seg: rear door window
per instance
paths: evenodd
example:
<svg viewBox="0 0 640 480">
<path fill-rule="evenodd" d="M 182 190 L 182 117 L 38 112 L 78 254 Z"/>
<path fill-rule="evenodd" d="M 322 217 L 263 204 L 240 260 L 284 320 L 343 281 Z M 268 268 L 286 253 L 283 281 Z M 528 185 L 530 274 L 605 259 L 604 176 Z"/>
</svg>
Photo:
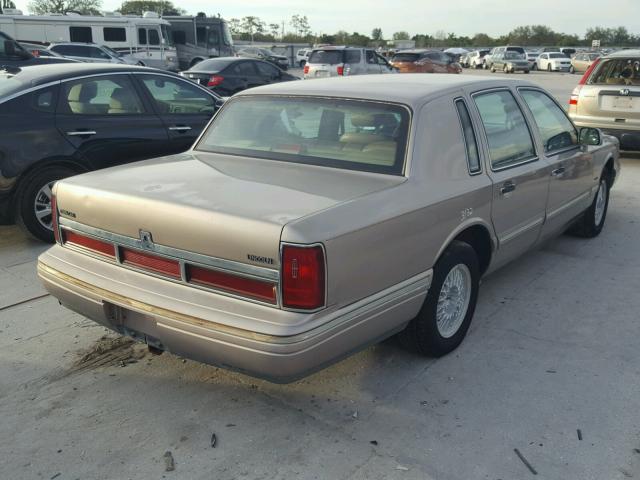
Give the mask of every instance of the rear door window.
<svg viewBox="0 0 640 480">
<path fill-rule="evenodd" d="M 501 90 L 474 95 L 474 100 L 482 121 L 488 143 L 492 169 L 496 170 L 506 168 L 520 164 L 535 158 L 535 149 L 531 135 L 523 114 L 511 92 L 506 90 Z"/>
<path fill-rule="evenodd" d="M 343 51 L 339 50 L 317 50 L 313 51 L 309 58 L 309 64 L 328 64 L 333 65 L 343 63 Z"/>
<path fill-rule="evenodd" d="M 140 114 L 144 112 L 143 104 L 135 90 L 130 79 L 125 74 L 101 77 L 92 77 L 63 83 L 60 108 L 61 113 L 77 115 L 109 115 Z"/>
<path fill-rule="evenodd" d="M 205 151 L 261 158 L 272 160 L 397 175 L 402 175 L 409 125 L 409 114 L 407 109 L 398 105 L 365 101 L 319 98 L 298 98 L 263 96 L 247 96 L 234 99 L 225 105 L 203 136 L 195 149 Z"/>
</svg>

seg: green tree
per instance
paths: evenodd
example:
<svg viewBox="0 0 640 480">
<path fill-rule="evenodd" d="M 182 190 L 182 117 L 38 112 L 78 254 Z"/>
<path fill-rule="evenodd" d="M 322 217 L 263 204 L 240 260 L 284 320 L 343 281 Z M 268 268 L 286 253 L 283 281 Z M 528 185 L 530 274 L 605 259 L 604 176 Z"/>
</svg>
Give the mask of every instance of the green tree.
<svg viewBox="0 0 640 480">
<path fill-rule="evenodd" d="M 393 33 L 392 38 L 394 40 L 409 40 L 410 38 L 409 33 L 405 31 L 400 31 Z"/>
<path fill-rule="evenodd" d="M 232 35 L 240 35 L 241 31 L 242 31 L 241 26 L 241 20 L 237 18 L 231 18 L 227 23 L 230 31 Z"/>
<path fill-rule="evenodd" d="M 256 34 L 264 34 L 265 28 L 265 22 L 256 16 L 247 16 L 242 18 L 240 25 L 241 37 L 242 39 L 254 41 Z"/>
<path fill-rule="evenodd" d="M 494 39 L 485 33 L 476 33 L 471 40 L 471 44 L 476 47 L 486 47 L 494 45 Z"/>
<path fill-rule="evenodd" d="M 381 28 L 377 27 L 372 30 L 371 37 L 372 40 L 375 41 L 379 42 L 383 40 L 383 33 Z"/>
<path fill-rule="evenodd" d="M 297 35 L 301 37 L 307 37 L 311 32 L 311 28 L 307 16 L 293 15 L 289 23 L 292 27 Z"/>
<path fill-rule="evenodd" d="M 279 36 L 280 32 L 280 25 L 277 23 L 270 23 L 268 27 L 271 34 L 275 38 L 277 38 Z"/>
<path fill-rule="evenodd" d="M 81 14 L 99 14 L 100 9 L 102 4 L 101 0 L 33 0 L 28 5 L 30 12 L 38 15 L 42 15 L 48 13 L 58 13 L 65 14 L 68 12 L 77 12 Z"/>
<path fill-rule="evenodd" d="M 119 10 L 123 15 L 141 15 L 147 11 L 155 12 L 161 15 L 181 15 L 186 13 L 186 11 L 174 5 L 171 1 L 163 0 L 129 0 L 123 2 Z"/>
</svg>

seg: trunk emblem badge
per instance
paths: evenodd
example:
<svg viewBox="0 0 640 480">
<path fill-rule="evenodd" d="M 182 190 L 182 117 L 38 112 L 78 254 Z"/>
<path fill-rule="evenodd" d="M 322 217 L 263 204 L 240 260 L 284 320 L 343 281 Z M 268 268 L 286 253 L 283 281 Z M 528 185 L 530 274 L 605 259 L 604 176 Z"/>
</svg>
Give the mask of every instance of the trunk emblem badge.
<svg viewBox="0 0 640 480">
<path fill-rule="evenodd" d="M 139 234 L 141 245 L 142 247 L 146 249 L 153 250 L 155 246 L 152 238 L 152 234 L 149 232 L 143 230 L 139 230 Z"/>
</svg>

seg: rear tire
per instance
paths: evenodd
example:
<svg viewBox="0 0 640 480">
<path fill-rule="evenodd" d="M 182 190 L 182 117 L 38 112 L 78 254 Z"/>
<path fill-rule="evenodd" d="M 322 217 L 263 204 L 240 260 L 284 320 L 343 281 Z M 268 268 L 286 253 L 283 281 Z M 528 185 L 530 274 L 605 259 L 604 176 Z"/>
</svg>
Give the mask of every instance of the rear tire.
<svg viewBox="0 0 640 480">
<path fill-rule="evenodd" d="M 576 224 L 570 231 L 570 233 L 583 238 L 594 238 L 600 234 L 604 226 L 609 203 L 610 181 L 609 175 L 605 172 L 600 179 L 598 191 L 590 207 L 584 212 L 582 216 Z"/>
<path fill-rule="evenodd" d="M 301 68 L 305 68 L 304 67 L 306 63 L 306 61 L 305 60 L 301 60 L 299 63 L 299 67 Z"/>
<path fill-rule="evenodd" d="M 538 69 L 537 67 L 537 63 L 534 63 L 531 69 L 531 70 L 535 70 L 534 71 Z"/>
<path fill-rule="evenodd" d="M 528 70 L 524 70 L 524 74 L 528 74 L 531 72 Z"/>
<path fill-rule="evenodd" d="M 569 73 L 573 74 L 575 73 L 575 69 L 572 64 L 569 68 Z"/>
<path fill-rule="evenodd" d="M 490 68 L 489 68 L 492 73 L 495 73 L 496 71 L 494 66 L 492 65 L 491 64 Z"/>
<path fill-rule="evenodd" d="M 401 342 L 410 349 L 434 357 L 439 357 L 449 353 L 459 346 L 468 331 L 476 306 L 479 287 L 480 272 L 477 254 L 471 246 L 464 242 L 454 241 L 447 249 L 436 263 L 430 288 L 421 310 L 400 335 Z"/>
<path fill-rule="evenodd" d="M 51 188 L 56 181 L 77 174 L 76 170 L 63 166 L 51 166 L 31 171 L 23 180 L 18 194 L 17 209 L 17 223 L 28 233 L 34 237 L 45 242 L 53 243 L 54 237 L 51 227 L 52 218 L 50 204 L 51 199 L 50 194 Z"/>
</svg>

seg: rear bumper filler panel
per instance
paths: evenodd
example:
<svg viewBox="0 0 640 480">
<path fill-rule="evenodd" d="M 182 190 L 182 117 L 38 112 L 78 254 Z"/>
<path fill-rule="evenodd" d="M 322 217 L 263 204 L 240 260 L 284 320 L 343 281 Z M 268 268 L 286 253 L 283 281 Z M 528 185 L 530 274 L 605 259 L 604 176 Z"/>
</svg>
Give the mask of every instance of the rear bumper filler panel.
<svg viewBox="0 0 640 480">
<path fill-rule="evenodd" d="M 185 357 L 245 373 L 280 383 L 293 381 L 401 330 L 419 311 L 432 281 L 432 269 L 343 308 L 313 314 L 313 326 L 306 330 L 298 324 L 291 335 L 277 335 L 232 325 L 238 312 L 218 312 L 220 319 L 225 321 L 215 322 L 185 313 L 187 304 L 175 299 L 174 308 L 159 307 L 156 302 L 132 298 L 135 293 L 124 295 L 98 285 L 101 275 L 95 274 L 95 280 L 85 269 L 81 279 L 49 264 L 46 252 L 38 262 L 38 274 L 46 289 L 65 306 L 113 330 Z M 266 316 L 274 309 L 264 308 Z"/>
</svg>

